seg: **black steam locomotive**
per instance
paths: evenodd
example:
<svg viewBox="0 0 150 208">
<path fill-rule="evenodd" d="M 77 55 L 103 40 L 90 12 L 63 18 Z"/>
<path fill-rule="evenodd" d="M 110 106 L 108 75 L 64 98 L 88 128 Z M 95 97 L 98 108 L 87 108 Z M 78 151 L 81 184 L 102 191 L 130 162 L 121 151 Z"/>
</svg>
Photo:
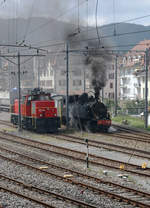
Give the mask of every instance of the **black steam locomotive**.
<svg viewBox="0 0 150 208">
<path fill-rule="evenodd" d="M 96 93 L 94 98 L 94 96 L 88 96 L 88 94 L 86 93 L 81 94 L 83 95 L 75 95 L 69 96 L 69 121 L 70 126 L 77 129 L 84 130 L 90 132 L 98 132 L 102 131 L 107 132 L 111 124 L 110 114 L 108 113 L 107 108 L 99 99 Z M 66 120 L 64 114 L 63 118 L 63 122 L 65 125 Z"/>
</svg>

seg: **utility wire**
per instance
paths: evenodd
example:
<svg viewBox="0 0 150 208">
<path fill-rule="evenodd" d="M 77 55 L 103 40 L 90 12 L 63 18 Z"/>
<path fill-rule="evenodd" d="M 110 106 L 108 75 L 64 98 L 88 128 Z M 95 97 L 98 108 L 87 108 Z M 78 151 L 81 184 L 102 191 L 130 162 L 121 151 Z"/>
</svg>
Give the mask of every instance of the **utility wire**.
<svg viewBox="0 0 150 208">
<path fill-rule="evenodd" d="M 150 28 L 149 30 L 137 31 L 130 32 L 124 33 L 116 34 L 116 36 L 120 36 L 129 35 L 142 33 L 146 32 L 150 32 Z M 83 42 L 82 41 L 84 42 L 89 41 L 94 41 L 99 39 L 96 37 L 92 38 L 91 38 L 79 40 L 71 41 L 71 43 Z M 65 43 L 66 42 L 62 42 L 58 43 L 49 45 L 38 46 L 39 48 L 50 47 L 60 45 L 64 45 Z M 108 35 L 104 36 L 101 36 L 101 39 L 110 38 L 114 37 L 114 35 Z"/>
<path fill-rule="evenodd" d="M 147 15 L 138 17 L 130 19 L 125 20 L 117 23 L 115 23 L 115 25 L 120 25 L 122 23 L 132 22 L 133 21 L 146 18 L 149 17 L 150 17 L 150 14 Z M 103 28 L 113 27 L 114 24 L 113 23 L 112 24 L 106 25 L 101 26 L 103 30 Z M 92 31 L 93 31 L 96 29 L 92 27 L 93 28 L 88 28 L 88 32 Z M 50 40 L 42 41 L 41 41 L 37 43 L 46 42 L 53 41 L 51 38 Z M 81 30 L 80 33 L 82 33 L 87 32 L 87 29 L 83 30 Z M 147 29 L 146 32 L 148 32 Z M 32 33 L 32 31 L 29 32 Z M 80 4 L 81 5 L 83 2 Z M 55 20 L 50 20 L 53 21 Z M 49 23 L 44 23 L 47 24 Z M 59 41 L 61 41 L 60 39 Z M 50 24 L 50 21 L 49 22 Z"/>
<path fill-rule="evenodd" d="M 59 19 L 63 16 L 70 12 L 71 11 L 78 8 L 78 5 L 74 5 L 72 8 L 70 8 L 63 12 L 55 18 L 51 19 L 44 23 L 39 25 L 40 26 L 35 27 L 34 29 L 29 32 L 28 31 L 28 36 L 33 33 L 40 29 L 41 29 L 46 26 L 50 23 L 51 23 L 58 20 Z M 85 0 L 83 0 L 79 5 L 80 6 L 85 3 Z"/>
<path fill-rule="evenodd" d="M 15 14 L 15 18 L 16 28 L 16 45 L 18 42 L 18 6 L 19 8 L 18 3 L 16 0 Z"/>
<path fill-rule="evenodd" d="M 30 28 L 31 20 L 33 13 L 35 2 L 35 0 L 33 0 L 32 3 L 31 9 L 29 15 L 27 24 L 25 34 L 22 42 L 24 43 L 26 39 L 29 28 Z"/>
<path fill-rule="evenodd" d="M 5 4 L 6 0 L 2 0 L 0 3 L 0 7 L 1 7 Z"/>
<path fill-rule="evenodd" d="M 97 23 L 97 18 L 98 14 L 97 16 L 98 9 L 98 6 L 99 0 L 97 0 L 96 3 L 95 17 L 96 25 L 96 30 L 99 44 L 98 46 L 100 47 L 100 43 L 101 43 L 100 39 L 98 26 Z"/>
<path fill-rule="evenodd" d="M 139 17 L 132 19 L 131 19 L 117 23 L 115 24 L 118 25 L 122 23 L 125 23 L 130 21 L 144 18 L 149 17 L 150 17 L 150 15 L 146 15 L 146 16 Z M 150 30 L 143 30 L 141 31 L 135 31 L 127 33 L 117 34 L 116 33 L 116 37 L 118 34 L 119 36 L 122 35 L 130 34 L 135 33 L 149 32 Z M 95 28 L 87 29 L 86 27 L 86 29 L 81 31 L 80 33 L 82 33 L 86 32 L 87 34 L 87 32 L 95 30 Z M 32 44 L 34 45 L 42 43 L 46 42 L 44 43 L 53 41 L 55 40 L 49 39 L 49 40 L 37 42 L 38 43 Z M 106 25 L 102 26 L 102 28 L 109 27 L 111 26 L 112 28 L 113 24 L 110 25 Z M 110 36 L 104 36 L 100 38 L 103 38 L 114 37 L 114 34 Z M 57 41 L 61 41 L 63 40 L 59 40 Z M 87 40 L 89 40 L 88 37 Z"/>
<path fill-rule="evenodd" d="M 116 36 L 116 24 L 115 21 L 116 23 L 115 16 L 115 0 L 113 0 L 113 15 L 114 29 L 114 36 Z"/>
</svg>

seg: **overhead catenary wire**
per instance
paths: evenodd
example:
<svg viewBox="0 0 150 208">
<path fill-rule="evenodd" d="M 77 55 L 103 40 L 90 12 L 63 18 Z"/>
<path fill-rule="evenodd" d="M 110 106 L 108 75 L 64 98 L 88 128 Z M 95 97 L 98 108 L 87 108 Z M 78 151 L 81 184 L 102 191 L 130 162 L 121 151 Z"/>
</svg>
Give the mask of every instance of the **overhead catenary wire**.
<svg viewBox="0 0 150 208">
<path fill-rule="evenodd" d="M 18 41 L 18 27 L 19 29 L 18 24 L 18 14 L 19 10 L 18 12 L 19 8 L 19 7 L 18 3 L 19 5 L 18 1 L 16 1 L 15 8 L 15 26 L 16 32 L 15 30 L 16 34 L 16 38 L 15 41 L 17 45 Z"/>
<path fill-rule="evenodd" d="M 113 0 L 113 15 L 114 29 L 114 37 L 116 34 L 116 22 L 115 24 L 116 20 L 116 16 L 115 5 L 115 0 Z"/>
<path fill-rule="evenodd" d="M 54 17 L 54 18 L 49 20 L 44 23 L 41 24 L 30 31 L 29 31 L 27 36 L 28 36 L 40 29 L 41 29 L 51 23 L 57 20 L 58 20 L 65 15 L 73 10 L 78 8 L 78 5 L 75 4 L 74 6 L 66 10 L 60 14 L 56 17 Z M 85 0 L 83 0 L 80 4 L 79 2 L 79 6 L 80 6 L 85 3 Z"/>
<path fill-rule="evenodd" d="M 140 33 L 146 32 L 150 32 L 150 30 L 144 30 L 140 31 L 135 31 L 131 32 L 121 33 L 116 34 L 116 36 L 120 36 L 129 35 Z M 90 41 L 94 41 L 99 39 L 96 37 L 92 38 L 91 36 L 91 38 L 78 40 L 71 41 L 71 43 L 75 43 L 83 41 L 83 42 Z M 59 43 L 47 45 L 37 46 L 40 48 L 50 47 L 60 45 L 64 45 L 65 43 L 66 42 L 61 42 Z M 104 35 L 106 36 L 101 36 L 101 39 L 107 38 L 111 38 L 115 36 L 113 35 Z"/>
<path fill-rule="evenodd" d="M 118 36 L 132 34 L 144 32 L 149 32 L 150 30 L 146 30 L 142 31 L 135 31 L 128 33 L 121 34 L 117 34 Z M 122 22 L 124 22 L 136 20 L 145 18 L 150 16 L 150 15 L 147 15 L 143 16 L 135 18 L 125 21 Z M 112 34 L 111 36 L 106 36 L 104 37 L 104 36 L 100 38 L 104 38 L 114 37 Z M 87 38 L 87 40 L 79 40 L 82 41 L 87 41 L 92 39 Z M 108 48 L 113 47 L 121 47 L 119 46 L 111 46 Z M 116 25 L 119 24 L 121 24 L 121 21 L 120 23 L 116 23 Z M 93 38 L 93 40 L 96 40 L 96 38 Z M 105 24 L 104 26 L 102 27 L 105 27 Z M 110 26 L 108 25 L 106 25 L 106 26 Z M 91 29 L 87 30 L 90 31 L 90 30 Z M 83 32 L 85 31 L 80 31 Z M 50 47 L 52 46 L 47 46 Z M 122 46 L 125 47 L 127 46 Z M 42 47 L 41 45 L 40 47 Z"/>
<path fill-rule="evenodd" d="M 119 22 L 117 22 L 116 21 L 115 26 L 119 25 L 123 23 L 127 23 L 133 21 L 146 18 L 149 17 L 150 17 L 150 14 L 142 16 L 141 16 L 129 19 Z M 109 23 L 111 24 L 103 25 L 101 26 L 102 28 L 113 27 L 114 25 L 113 23 Z M 95 30 L 97 28 L 93 27 L 89 28 L 88 26 L 88 33 L 91 31 Z M 52 39 L 48 39 L 50 40 L 42 41 L 41 41 L 37 43 L 45 42 L 54 41 Z M 87 32 L 87 29 L 83 29 L 85 30 L 80 30 L 80 34 L 81 33 Z M 149 32 L 150 30 L 146 30 L 146 32 Z M 59 41 L 61 41 L 60 39 Z M 32 34 L 32 31 L 31 32 Z M 114 37 L 114 34 L 113 35 Z"/>
<path fill-rule="evenodd" d="M 22 42 L 24 43 L 26 40 L 27 35 L 31 24 L 31 19 L 33 14 L 35 2 L 35 0 L 33 0 L 32 3 L 31 9 L 29 13 L 28 19 L 25 32 Z"/>
<path fill-rule="evenodd" d="M 2 0 L 0 3 L 0 7 L 2 7 L 6 2 L 6 0 Z"/>
<path fill-rule="evenodd" d="M 100 38 L 98 26 L 98 20 L 97 22 L 98 14 L 98 6 L 99 0 L 96 0 L 96 4 L 95 15 L 96 29 L 98 39 L 99 45 L 98 44 L 99 48 L 101 43 Z"/>
<path fill-rule="evenodd" d="M 126 52 L 129 51 L 129 52 L 133 50 L 132 49 L 128 49 L 124 50 L 125 49 L 119 50 L 121 49 L 117 49 L 115 48 L 119 48 L 121 47 L 123 48 L 133 46 L 133 47 L 137 44 L 129 44 L 125 45 L 112 45 L 111 47 L 111 45 L 99 48 L 99 49 L 107 51 L 122 51 Z M 61 48 L 60 48 L 58 53 L 58 50 L 50 50 L 50 52 L 47 48 L 46 52 L 47 50 L 47 54 L 58 54 L 56 55 L 61 54 L 65 53 L 64 52 L 64 50 L 61 50 Z M 61 46 L 65 46 L 65 44 L 63 43 L 58 43 L 56 44 L 48 45 L 47 47 Z M 143 44 L 139 44 L 137 45 L 146 46 L 150 46 L 150 45 L 149 43 L 145 43 Z M 78 49 L 75 51 L 81 52 L 86 51 L 84 47 L 83 51 L 82 49 Z M 22 49 L 19 51 L 26 51 L 27 49 Z M 93 49 L 95 48 L 89 48 L 89 50 Z M 112 49 L 114 48 L 116 49 L 115 50 Z M 23 48 L 23 46 L 21 47 Z"/>
<path fill-rule="evenodd" d="M 102 36 L 99 38 L 103 39 L 108 38 L 112 38 L 116 36 L 119 36 L 117 37 L 127 35 L 138 34 L 148 32 L 150 32 L 150 29 L 147 30 L 135 31 L 123 33 L 119 33 L 114 36 L 114 34 Z M 73 41 L 70 42 L 76 42 L 87 41 L 91 41 L 98 40 L 98 38 L 96 37 L 92 38 L 93 37 L 85 39 L 84 39 Z M 39 45 L 37 46 L 41 48 L 44 47 L 48 47 L 60 45 L 65 44 L 65 42 L 60 42 L 62 43 L 58 43 L 49 45 Z M 39 43 L 52 41 L 54 40 L 49 40 L 45 41 L 41 41 L 34 44 L 32 45 L 37 45 Z M 59 40 L 57 41 L 61 41 L 63 40 Z"/>
</svg>

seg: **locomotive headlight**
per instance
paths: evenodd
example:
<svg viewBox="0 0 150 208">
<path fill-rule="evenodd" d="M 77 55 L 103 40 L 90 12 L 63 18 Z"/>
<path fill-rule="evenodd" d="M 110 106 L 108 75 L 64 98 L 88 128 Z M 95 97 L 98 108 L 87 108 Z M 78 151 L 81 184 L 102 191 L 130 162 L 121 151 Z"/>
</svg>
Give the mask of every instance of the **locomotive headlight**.
<svg viewBox="0 0 150 208">
<path fill-rule="evenodd" d="M 42 114 L 40 114 L 40 117 L 42 117 Z"/>
</svg>

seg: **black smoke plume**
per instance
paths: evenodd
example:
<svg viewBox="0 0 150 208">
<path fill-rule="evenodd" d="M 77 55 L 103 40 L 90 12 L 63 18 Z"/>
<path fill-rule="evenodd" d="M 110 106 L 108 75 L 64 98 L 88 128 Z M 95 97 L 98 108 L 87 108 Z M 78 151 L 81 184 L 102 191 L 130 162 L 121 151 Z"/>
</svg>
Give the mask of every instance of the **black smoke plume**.
<svg viewBox="0 0 150 208">
<path fill-rule="evenodd" d="M 107 78 L 107 64 L 110 60 L 111 59 L 110 55 L 109 55 L 104 51 L 106 50 L 101 50 L 98 48 L 94 48 L 96 49 L 89 50 L 89 53 L 85 60 L 85 64 L 89 66 L 91 70 L 91 84 L 94 89 L 95 93 L 95 98 L 98 99 L 100 91 L 106 84 Z"/>
</svg>

